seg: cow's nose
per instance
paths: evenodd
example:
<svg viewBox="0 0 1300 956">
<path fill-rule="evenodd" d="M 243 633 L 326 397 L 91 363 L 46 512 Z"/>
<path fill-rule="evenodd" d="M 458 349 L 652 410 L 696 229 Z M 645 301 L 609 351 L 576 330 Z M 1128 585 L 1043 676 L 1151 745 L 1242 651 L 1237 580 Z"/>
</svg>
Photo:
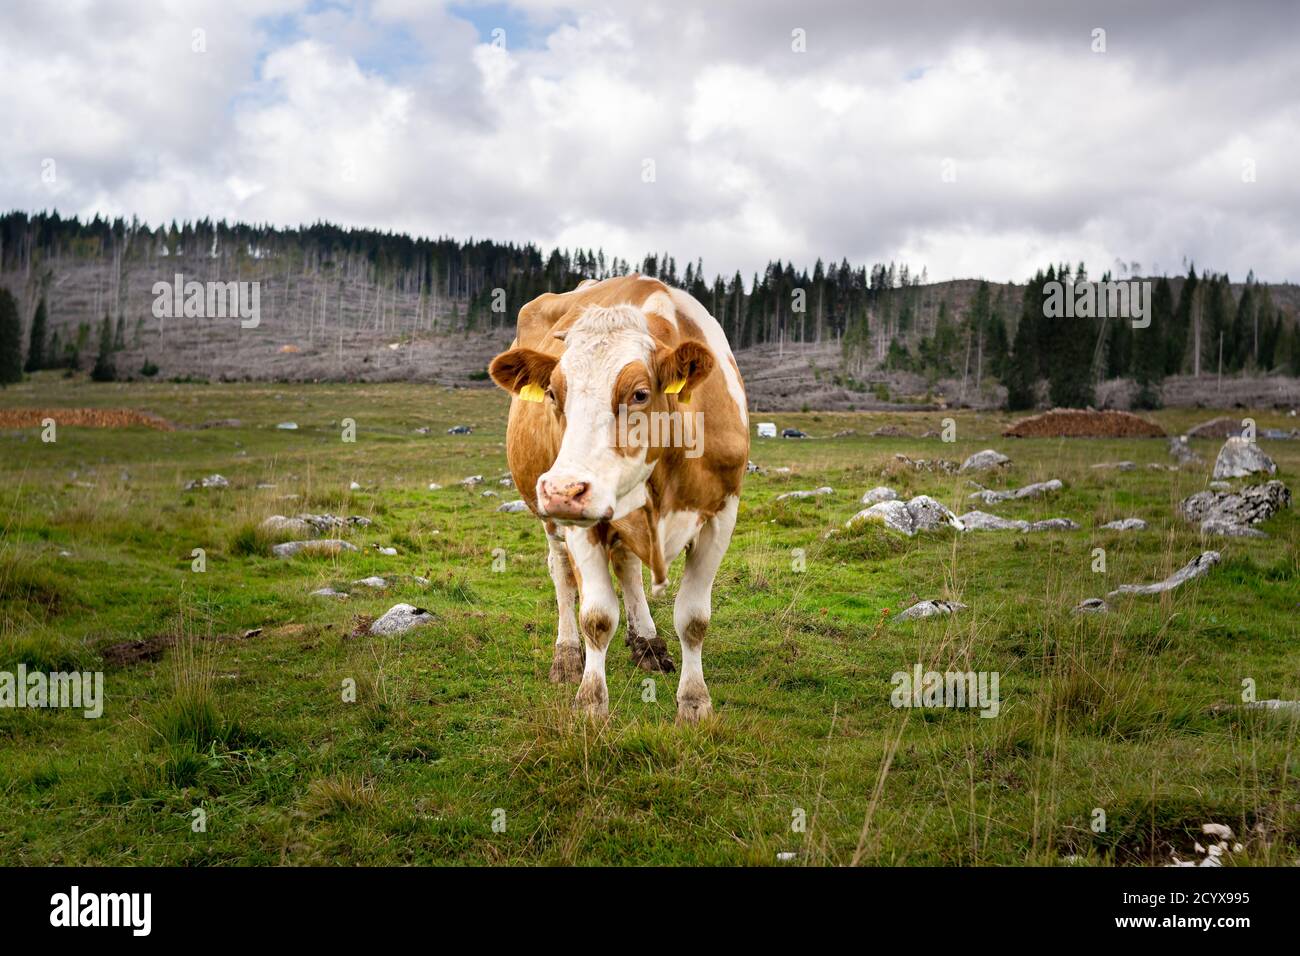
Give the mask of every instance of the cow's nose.
<svg viewBox="0 0 1300 956">
<path fill-rule="evenodd" d="M 545 514 L 556 517 L 582 517 L 589 499 L 590 483 L 578 480 L 564 479 L 555 480 L 543 479 L 539 484 L 539 500 Z"/>
</svg>

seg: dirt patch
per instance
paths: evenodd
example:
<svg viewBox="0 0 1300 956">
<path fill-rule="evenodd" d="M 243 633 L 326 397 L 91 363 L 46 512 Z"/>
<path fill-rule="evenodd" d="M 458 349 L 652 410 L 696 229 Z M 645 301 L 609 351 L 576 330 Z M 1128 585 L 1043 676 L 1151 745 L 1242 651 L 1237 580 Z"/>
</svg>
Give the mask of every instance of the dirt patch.
<svg viewBox="0 0 1300 956">
<path fill-rule="evenodd" d="M 1199 424 L 1187 431 L 1187 437 L 1192 438 L 1204 438 L 1225 439 L 1231 436 L 1236 436 L 1242 434 L 1242 425 L 1241 420 L 1228 417 L 1219 417 Z"/>
<path fill-rule="evenodd" d="M 151 413 L 128 409 L 52 408 L 31 408 L 27 409 L 0 409 L 0 429 L 41 427 L 45 419 L 51 419 L 60 427 L 72 426 L 102 428 L 123 428 L 140 426 L 165 431 L 174 430 L 175 426 L 169 421 Z"/>
<path fill-rule="evenodd" d="M 124 667 L 141 663 L 159 661 L 167 649 L 177 644 L 177 637 L 171 633 L 142 639 L 114 643 L 101 649 L 100 653 L 107 666 L 114 667 Z M 220 642 L 255 639 L 263 634 L 263 628 L 258 627 L 236 634 L 216 635 L 209 639 Z"/>
<path fill-rule="evenodd" d="M 1166 433 L 1160 426 L 1131 413 L 1112 410 L 1100 411 L 1093 409 L 1054 409 L 1048 412 L 1022 419 L 1014 423 L 1003 432 L 1003 437 L 1072 437 L 1095 438 L 1166 437 Z"/>
</svg>

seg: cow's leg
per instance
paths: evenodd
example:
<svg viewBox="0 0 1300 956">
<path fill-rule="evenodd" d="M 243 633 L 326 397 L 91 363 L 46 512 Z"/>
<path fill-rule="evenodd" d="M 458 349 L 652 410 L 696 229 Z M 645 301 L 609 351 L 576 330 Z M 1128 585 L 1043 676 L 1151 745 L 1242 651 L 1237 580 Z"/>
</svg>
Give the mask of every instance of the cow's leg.
<svg viewBox="0 0 1300 956">
<path fill-rule="evenodd" d="M 547 526 L 548 555 L 547 562 L 556 593 L 558 612 L 558 631 L 549 678 L 552 683 L 578 683 L 581 679 L 584 663 L 583 647 L 580 640 L 575 611 L 575 604 L 578 593 L 577 583 L 563 535 L 552 525 Z"/>
<path fill-rule="evenodd" d="M 695 723 L 712 715 L 712 703 L 702 670 L 702 645 L 711 615 L 711 591 L 716 574 L 729 545 L 736 522 L 739 498 L 731 495 L 719 513 L 705 522 L 686 560 L 683 576 L 674 608 L 674 625 L 682 645 L 681 676 L 677 693 L 678 723 Z"/>
<path fill-rule="evenodd" d="M 585 664 L 580 685 L 574 701 L 574 708 L 597 718 L 608 714 L 608 693 L 605 676 L 605 664 L 607 648 L 618 624 L 619 608 L 610 573 L 608 549 L 588 529 L 568 529 L 566 541 L 578 578 L 580 595 L 579 608 L 579 624 L 586 648 Z"/>
<path fill-rule="evenodd" d="M 673 672 L 674 664 L 664 640 L 658 636 L 645 594 L 641 560 L 624 545 L 616 545 L 611 552 L 612 562 L 622 590 L 623 602 L 627 617 L 625 644 L 630 647 L 633 663 L 650 672 Z"/>
</svg>

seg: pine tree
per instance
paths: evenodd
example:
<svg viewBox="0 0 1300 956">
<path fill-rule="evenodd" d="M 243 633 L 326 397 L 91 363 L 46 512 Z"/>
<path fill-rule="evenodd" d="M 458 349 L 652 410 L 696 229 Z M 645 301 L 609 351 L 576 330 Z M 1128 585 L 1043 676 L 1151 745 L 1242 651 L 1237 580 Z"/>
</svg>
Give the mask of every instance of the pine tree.
<svg viewBox="0 0 1300 956">
<path fill-rule="evenodd" d="M 45 298 L 39 301 L 32 323 L 28 354 L 24 371 L 33 372 L 48 367 L 48 362 L 46 354 L 46 333 L 47 319 Z"/>
<path fill-rule="evenodd" d="M 113 331 L 110 317 L 106 314 L 102 322 L 97 357 L 91 373 L 92 380 L 99 382 L 107 382 L 116 380 L 116 371 L 112 356 L 113 346 Z"/>
<path fill-rule="evenodd" d="M 1164 375 L 1167 356 L 1165 337 L 1170 334 L 1174 318 L 1172 291 L 1168 278 L 1162 277 L 1156 284 L 1152 298 L 1150 324 L 1144 329 L 1133 329 L 1134 351 L 1133 359 L 1134 375 L 1138 388 L 1133 404 L 1135 408 L 1150 409 L 1161 407 L 1159 384 Z"/>
<path fill-rule="evenodd" d="M 1037 336 L 1038 332 L 1035 320 L 1042 312 L 1042 290 L 1043 276 L 1040 271 L 1026 286 L 1023 295 L 1021 317 L 1017 327 L 1011 354 L 1007 363 L 1006 372 L 1003 382 L 1007 389 L 1007 406 L 1010 411 L 1032 409 L 1036 403 L 1036 387 L 1038 376 Z"/>
<path fill-rule="evenodd" d="M 23 372 L 21 337 L 21 323 L 17 301 L 7 289 L 0 287 L 0 386 L 21 381 Z"/>
</svg>

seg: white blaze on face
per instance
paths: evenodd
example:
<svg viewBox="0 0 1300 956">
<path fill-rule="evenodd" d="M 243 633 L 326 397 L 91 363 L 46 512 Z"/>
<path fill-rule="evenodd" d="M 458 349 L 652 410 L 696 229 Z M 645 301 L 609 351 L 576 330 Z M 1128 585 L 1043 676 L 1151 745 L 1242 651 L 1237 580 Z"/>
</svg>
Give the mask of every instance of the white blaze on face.
<svg viewBox="0 0 1300 956">
<path fill-rule="evenodd" d="M 565 431 L 555 463 L 538 481 L 557 486 L 584 481 L 592 487 L 586 513 L 601 516 L 610 508 L 616 520 L 645 504 L 645 483 L 653 467 L 647 465 L 645 449 L 630 455 L 617 452 L 617 420 L 613 406 L 613 388 L 622 368 L 637 360 L 651 369 L 655 346 L 642 311 L 632 306 L 589 307 L 565 335 L 565 350 L 558 363 L 565 382 Z"/>
</svg>

